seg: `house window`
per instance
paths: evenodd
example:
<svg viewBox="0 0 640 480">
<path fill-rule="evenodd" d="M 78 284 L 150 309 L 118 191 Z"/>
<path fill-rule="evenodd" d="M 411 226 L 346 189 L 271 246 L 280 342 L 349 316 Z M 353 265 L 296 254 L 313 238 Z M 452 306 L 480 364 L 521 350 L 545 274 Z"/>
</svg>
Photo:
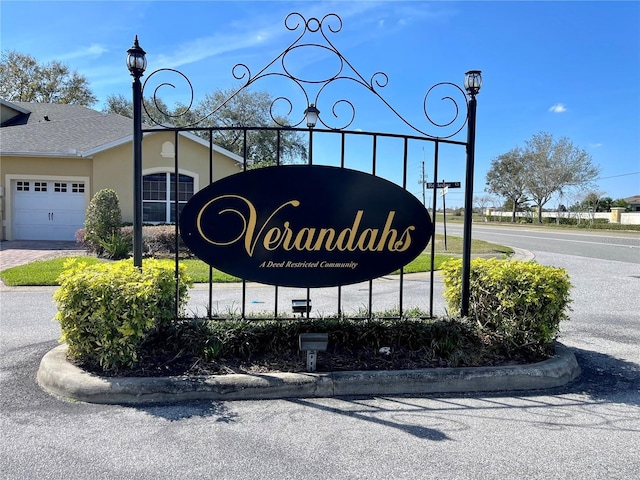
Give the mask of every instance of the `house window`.
<svg viewBox="0 0 640 480">
<path fill-rule="evenodd" d="M 19 191 L 29 191 L 30 189 L 30 182 L 26 181 L 17 181 L 16 186 L 16 190 Z"/>
<path fill-rule="evenodd" d="M 175 191 L 175 173 L 156 173 L 143 176 L 143 222 L 150 223 L 175 223 L 174 203 L 176 198 Z M 180 212 L 188 200 L 193 196 L 194 190 L 194 180 L 191 176 L 180 174 L 178 177 L 178 208 Z"/>
<path fill-rule="evenodd" d="M 85 191 L 85 187 L 84 183 L 72 183 L 72 193 L 84 193 Z"/>
<path fill-rule="evenodd" d="M 66 193 L 67 191 L 67 183 L 63 183 L 55 182 L 54 185 L 54 192 L 61 193 Z"/>
<path fill-rule="evenodd" d="M 45 182 L 34 182 L 34 191 L 39 192 L 46 192 L 47 190 L 47 183 Z"/>
</svg>

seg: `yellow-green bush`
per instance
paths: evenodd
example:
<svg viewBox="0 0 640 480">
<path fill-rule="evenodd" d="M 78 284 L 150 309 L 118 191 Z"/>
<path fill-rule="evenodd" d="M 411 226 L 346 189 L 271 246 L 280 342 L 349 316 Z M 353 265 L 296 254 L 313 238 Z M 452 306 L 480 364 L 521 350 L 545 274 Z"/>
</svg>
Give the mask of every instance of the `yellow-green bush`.
<svg viewBox="0 0 640 480">
<path fill-rule="evenodd" d="M 110 263 L 102 263 L 89 266 L 82 262 L 71 260 L 59 278 L 61 287 L 53 296 L 58 305 L 58 312 L 55 318 L 61 325 L 62 335 L 61 341 L 68 343 L 68 355 L 82 362 L 98 365 L 105 371 L 134 366 L 139 357 L 141 345 L 151 333 L 167 327 L 175 318 L 176 287 L 175 274 L 175 265 L 170 261 L 144 260 L 142 271 L 126 260 Z M 188 297 L 189 280 L 184 273 L 184 267 L 179 268 L 178 307 L 180 312 L 185 308 Z"/>
<path fill-rule="evenodd" d="M 556 339 L 559 332 L 559 322 L 568 318 L 570 300 L 569 291 L 571 286 L 568 274 L 564 269 L 527 262 L 480 258 L 471 261 L 470 272 L 470 284 L 469 317 L 476 320 L 487 333 L 495 338 L 496 342 L 509 351 L 544 351 Z M 450 260 L 441 267 L 444 274 L 444 296 L 451 312 L 459 312 L 461 305 L 461 278 L 462 264 L 460 260 Z"/>
</svg>

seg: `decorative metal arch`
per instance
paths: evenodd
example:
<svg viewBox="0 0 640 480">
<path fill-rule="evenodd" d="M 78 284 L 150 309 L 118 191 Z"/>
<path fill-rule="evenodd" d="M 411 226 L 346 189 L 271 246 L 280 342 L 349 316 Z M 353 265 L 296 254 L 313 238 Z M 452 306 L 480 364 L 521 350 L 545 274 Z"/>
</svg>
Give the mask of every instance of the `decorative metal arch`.
<svg viewBox="0 0 640 480">
<path fill-rule="evenodd" d="M 294 12 L 285 17 L 284 25 L 290 31 L 300 31 L 298 37 L 281 53 L 254 75 L 246 64 L 238 63 L 232 69 L 233 78 L 244 82 L 235 92 L 210 112 L 194 121 L 188 122 L 179 122 L 185 127 L 196 127 L 224 107 L 243 90 L 263 79 L 276 77 L 292 82 L 301 93 L 306 103 L 303 107 L 295 110 L 303 113 L 308 106 L 319 106 L 323 94 L 327 92 L 329 86 L 339 81 L 347 81 L 360 85 L 375 96 L 403 123 L 416 133 L 430 139 L 448 139 L 458 134 L 466 125 L 468 117 L 467 95 L 461 87 L 451 82 L 440 82 L 430 87 L 425 94 L 423 100 L 423 112 L 428 124 L 438 129 L 450 128 L 454 131 L 438 135 L 432 134 L 410 122 L 384 98 L 380 91 L 389 85 L 389 75 L 380 71 L 375 72 L 368 80 L 346 59 L 329 39 L 329 35 L 339 33 L 342 28 L 342 20 L 337 14 L 331 13 L 320 19 L 314 17 L 307 19 L 299 13 Z M 164 119 L 186 117 L 193 107 L 194 99 L 193 85 L 181 71 L 169 68 L 161 68 L 149 74 L 142 87 L 143 91 L 149 88 L 154 89 L 151 96 L 157 109 L 165 118 L 155 118 L 143 103 L 148 118 L 154 123 L 162 127 Z M 329 52 L 336 58 L 338 67 L 333 74 L 325 78 L 315 80 L 301 77 L 292 72 L 287 63 L 292 53 L 304 50 Z M 163 87 L 177 88 L 174 83 L 164 81 L 152 86 L 156 76 L 164 72 L 186 81 L 190 91 L 190 99 L 185 108 L 176 114 L 163 110 L 159 94 Z M 356 118 L 356 108 L 349 99 L 335 99 L 331 105 L 332 120 L 340 122 L 337 126 L 325 118 L 319 116 L 318 121 L 329 130 L 340 131 L 347 129 Z M 428 100 L 435 90 L 448 89 L 451 93 L 441 97 L 440 101 L 450 103 L 454 112 L 447 122 L 438 123 L 433 119 L 427 108 Z M 274 114 L 276 104 L 285 105 L 286 115 L 291 115 L 294 110 L 294 103 L 290 98 L 279 96 L 272 101 L 270 108 L 270 115 L 273 122 L 281 127 L 297 127 L 304 123 L 304 115 L 292 125 L 282 123 Z M 346 107 L 348 112 L 347 117 L 341 121 L 339 107 Z M 464 109 L 461 113 L 461 105 Z"/>
</svg>

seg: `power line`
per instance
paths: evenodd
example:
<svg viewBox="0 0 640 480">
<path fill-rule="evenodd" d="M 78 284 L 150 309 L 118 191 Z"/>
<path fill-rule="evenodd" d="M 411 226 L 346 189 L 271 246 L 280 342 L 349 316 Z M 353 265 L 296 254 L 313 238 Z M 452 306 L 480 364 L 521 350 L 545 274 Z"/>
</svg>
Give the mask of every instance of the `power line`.
<svg viewBox="0 0 640 480">
<path fill-rule="evenodd" d="M 594 180 L 601 180 L 614 178 L 628 176 L 636 175 L 640 174 L 640 172 L 631 172 L 633 173 L 629 173 L 611 176 L 607 177 L 602 177 Z"/>
</svg>

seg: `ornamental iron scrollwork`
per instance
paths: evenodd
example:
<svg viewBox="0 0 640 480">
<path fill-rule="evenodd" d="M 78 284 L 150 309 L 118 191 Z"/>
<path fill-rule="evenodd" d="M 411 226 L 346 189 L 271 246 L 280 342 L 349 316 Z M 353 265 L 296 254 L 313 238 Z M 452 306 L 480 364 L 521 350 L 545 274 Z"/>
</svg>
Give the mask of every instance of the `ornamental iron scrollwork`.
<svg viewBox="0 0 640 480">
<path fill-rule="evenodd" d="M 233 77 L 243 83 L 238 89 L 210 112 L 196 120 L 189 118 L 194 101 L 194 92 L 192 84 L 184 74 L 177 70 L 169 68 L 162 68 L 150 73 L 143 85 L 143 92 L 155 77 L 160 74 L 176 75 L 180 81 L 186 82 L 190 91 L 190 100 L 177 112 L 166 112 L 158 94 L 163 87 L 177 88 L 173 82 L 163 81 L 153 88 L 152 100 L 156 109 L 164 118 L 155 118 L 143 102 L 145 110 L 150 120 L 161 127 L 167 119 L 176 119 L 184 117 L 179 123 L 185 127 L 196 127 L 224 107 L 243 90 L 261 80 L 268 78 L 288 80 L 301 93 L 306 104 L 295 111 L 301 112 L 302 117 L 293 124 L 282 124 L 282 118 L 275 115 L 276 105 L 283 110 L 288 118 L 294 111 L 294 101 L 287 97 L 279 96 L 272 101 L 270 108 L 270 116 L 274 123 L 281 127 L 295 128 L 303 125 L 305 108 L 313 105 L 321 109 L 322 103 L 321 96 L 327 93 L 329 87 L 339 81 L 353 82 L 367 89 L 381 101 L 403 123 L 415 132 L 432 139 L 446 139 L 457 135 L 467 123 L 467 96 L 463 89 L 454 83 L 446 82 L 437 83 L 428 89 L 423 100 L 423 114 L 431 126 L 442 129 L 450 128 L 454 131 L 445 135 L 433 135 L 416 126 L 399 113 L 379 92 L 390 84 L 388 75 L 380 71 L 374 73 L 367 81 L 340 52 L 329 39 L 329 35 L 342 31 L 342 19 L 335 13 L 325 15 L 322 19 L 314 18 L 305 19 L 300 13 L 294 12 L 286 16 L 284 23 L 287 30 L 294 32 L 300 30 L 298 37 L 281 53 L 254 75 L 246 64 L 238 63 L 231 70 Z M 294 73 L 288 62 L 293 55 L 313 48 L 317 52 L 328 52 L 338 61 L 335 73 L 325 78 L 317 79 L 304 78 Z M 328 129 L 338 131 L 347 129 L 356 119 L 356 109 L 353 103 L 346 99 L 337 99 L 331 104 L 330 113 L 338 125 L 330 124 L 328 119 L 318 116 L 318 122 Z M 444 122 L 435 121 L 427 106 L 429 100 L 435 92 L 449 89 L 452 93 L 441 97 L 440 102 L 448 102 L 453 109 L 453 114 Z M 308 41 L 309 37 L 317 38 L 321 43 Z M 464 106 L 464 115 L 460 111 L 460 105 Z"/>
</svg>

